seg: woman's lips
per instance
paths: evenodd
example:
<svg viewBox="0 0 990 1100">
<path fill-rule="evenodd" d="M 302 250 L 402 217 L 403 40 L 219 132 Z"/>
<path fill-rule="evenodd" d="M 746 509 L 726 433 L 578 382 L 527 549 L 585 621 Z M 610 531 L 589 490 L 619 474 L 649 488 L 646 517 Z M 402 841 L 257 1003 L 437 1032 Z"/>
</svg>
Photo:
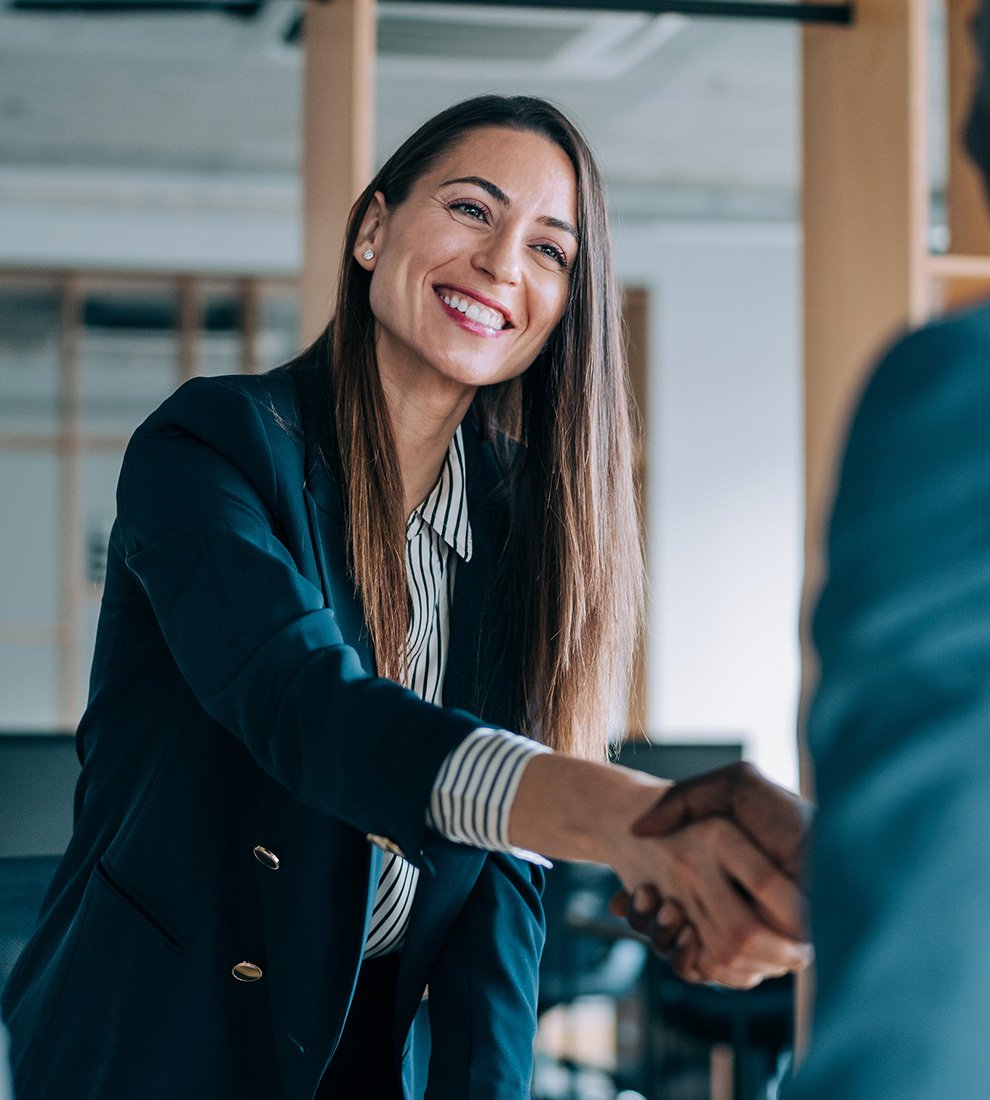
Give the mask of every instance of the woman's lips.
<svg viewBox="0 0 990 1100">
<path fill-rule="evenodd" d="M 442 307 L 449 316 L 470 331 L 487 336 L 496 336 L 510 327 L 506 318 L 500 311 L 482 303 L 463 291 L 455 291 L 450 288 L 442 286 L 436 288 L 436 295 Z"/>
</svg>

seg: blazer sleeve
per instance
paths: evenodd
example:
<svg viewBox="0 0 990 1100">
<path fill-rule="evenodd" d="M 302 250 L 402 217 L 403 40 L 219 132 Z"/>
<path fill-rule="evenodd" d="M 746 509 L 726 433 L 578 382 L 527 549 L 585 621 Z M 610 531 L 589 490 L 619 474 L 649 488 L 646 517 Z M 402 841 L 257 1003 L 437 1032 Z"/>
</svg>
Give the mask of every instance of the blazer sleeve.
<svg viewBox="0 0 990 1100">
<path fill-rule="evenodd" d="M 990 1052 L 985 1025 L 990 1016 L 990 843 L 990 487 L 990 309 L 927 328 L 901 342 L 883 361 L 866 391 L 850 435 L 829 536 L 829 578 L 813 623 L 822 676 L 807 728 L 820 802 L 812 848 L 811 910 L 818 974 L 811 1048 L 791 1096 L 796 1100 L 928 1100 L 936 1096 L 974 1098 L 984 1093 L 990 1074 Z"/>
<path fill-rule="evenodd" d="M 429 976 L 429 1013 L 431 1045 L 426 1100 L 443 1100 L 469 1096 L 474 1100 L 519 1100 L 530 1095 L 533 1048 L 537 1022 L 538 972 L 545 936 L 542 895 L 545 878 L 544 868 L 505 853 L 488 853 L 476 883 L 443 944 Z"/>
<path fill-rule="evenodd" d="M 243 741 L 262 768 L 303 802 L 367 832 L 391 837 L 416 864 L 426 835 L 426 812 L 434 779 L 446 755 L 481 722 L 473 716 L 427 704 L 395 682 L 369 675 L 344 637 L 318 583 L 304 575 L 286 542 L 286 530 L 306 528 L 299 446 L 276 413 L 241 385 L 221 378 L 188 382 L 138 430 L 127 449 L 118 488 L 118 526 L 128 567 L 143 588 L 173 660 L 207 714 Z"/>
</svg>

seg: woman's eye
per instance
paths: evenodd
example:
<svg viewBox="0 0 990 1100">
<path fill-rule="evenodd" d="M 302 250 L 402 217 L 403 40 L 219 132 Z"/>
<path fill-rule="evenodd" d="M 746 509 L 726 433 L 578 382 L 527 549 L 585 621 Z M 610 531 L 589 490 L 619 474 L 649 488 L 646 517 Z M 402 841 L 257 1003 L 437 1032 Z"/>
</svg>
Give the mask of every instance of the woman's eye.
<svg viewBox="0 0 990 1100">
<path fill-rule="evenodd" d="M 567 270 L 568 266 L 567 258 L 563 251 L 556 245 L 548 242 L 541 242 L 535 246 L 538 251 L 555 261 L 562 269 Z"/>
<path fill-rule="evenodd" d="M 479 221 L 487 221 L 488 217 L 488 210 L 481 204 L 471 200 L 455 200 L 448 205 L 448 209 L 455 210 Z"/>
</svg>

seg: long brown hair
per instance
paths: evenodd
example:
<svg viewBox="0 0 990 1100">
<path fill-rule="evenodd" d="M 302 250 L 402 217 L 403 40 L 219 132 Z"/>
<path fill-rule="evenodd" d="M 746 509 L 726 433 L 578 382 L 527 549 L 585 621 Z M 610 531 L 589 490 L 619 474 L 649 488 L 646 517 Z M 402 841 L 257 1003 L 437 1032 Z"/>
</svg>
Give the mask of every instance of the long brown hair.
<svg viewBox="0 0 990 1100">
<path fill-rule="evenodd" d="M 471 407 L 484 436 L 491 441 L 505 431 L 520 443 L 508 475 L 513 483 L 513 524 L 503 561 L 506 598 L 511 599 L 513 688 L 520 729 L 561 751 L 601 759 L 626 688 L 642 617 L 643 571 L 640 529 L 633 482 L 630 405 L 604 187 L 592 153 L 577 129 L 551 104 L 531 97 L 489 95 L 459 103 L 426 122 L 387 161 L 352 207 L 345 240 L 332 333 L 332 377 L 352 565 L 380 675 L 403 680 L 408 611 L 405 590 L 403 488 L 375 354 L 375 320 L 369 304 L 370 274 L 352 258 L 361 224 L 376 191 L 383 193 L 390 208 L 401 204 L 422 174 L 470 130 L 494 126 L 540 134 L 566 152 L 576 172 L 580 242 L 571 275 L 568 304 L 563 317 L 534 363 L 519 378 L 479 390 Z"/>
</svg>

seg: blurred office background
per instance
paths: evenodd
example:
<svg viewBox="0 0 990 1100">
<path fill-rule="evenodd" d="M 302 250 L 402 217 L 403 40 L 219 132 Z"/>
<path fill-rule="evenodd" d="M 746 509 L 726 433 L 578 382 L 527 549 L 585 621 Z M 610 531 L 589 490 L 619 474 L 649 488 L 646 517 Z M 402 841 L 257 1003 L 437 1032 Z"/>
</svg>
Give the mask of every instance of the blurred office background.
<svg viewBox="0 0 990 1100">
<path fill-rule="evenodd" d="M 68 736 L 83 708 L 119 461 L 129 433 L 174 387 L 195 374 L 266 370 L 299 347 L 303 7 L 295 0 L 88 3 L 84 0 L 0 0 L 0 855 L 56 853 L 68 827 L 73 766 Z M 556 100 L 589 134 L 607 174 L 645 434 L 643 461 L 652 606 L 643 669 L 643 726 L 653 741 L 679 747 L 642 764 L 662 770 L 701 767 L 742 753 L 784 784 L 797 783 L 798 617 L 803 558 L 800 164 L 800 27 L 794 20 L 382 1 L 378 8 L 373 149 L 378 163 L 417 124 L 448 103 L 485 91 L 528 92 Z M 642 1058 L 648 1008 L 662 1015 L 657 983 L 644 995 L 642 957 L 616 961 L 601 909 L 605 885 L 576 882 L 562 903 L 591 939 L 559 946 L 565 977 L 594 972 L 613 997 L 584 999 L 584 1012 L 545 1017 L 543 1095 L 615 1096 L 613 1077 L 560 1068 L 568 1058 L 614 1070 L 617 1060 Z M 732 1046 L 733 1007 L 722 1035 L 670 1041 L 666 1097 L 715 1096 L 707 1071 Z M 936 195 L 944 175 L 944 111 L 934 110 L 929 164 Z M 939 50 L 940 7 L 931 4 L 931 41 Z M 945 90 L 936 64 L 928 88 L 936 104 Z"/>
</svg>

